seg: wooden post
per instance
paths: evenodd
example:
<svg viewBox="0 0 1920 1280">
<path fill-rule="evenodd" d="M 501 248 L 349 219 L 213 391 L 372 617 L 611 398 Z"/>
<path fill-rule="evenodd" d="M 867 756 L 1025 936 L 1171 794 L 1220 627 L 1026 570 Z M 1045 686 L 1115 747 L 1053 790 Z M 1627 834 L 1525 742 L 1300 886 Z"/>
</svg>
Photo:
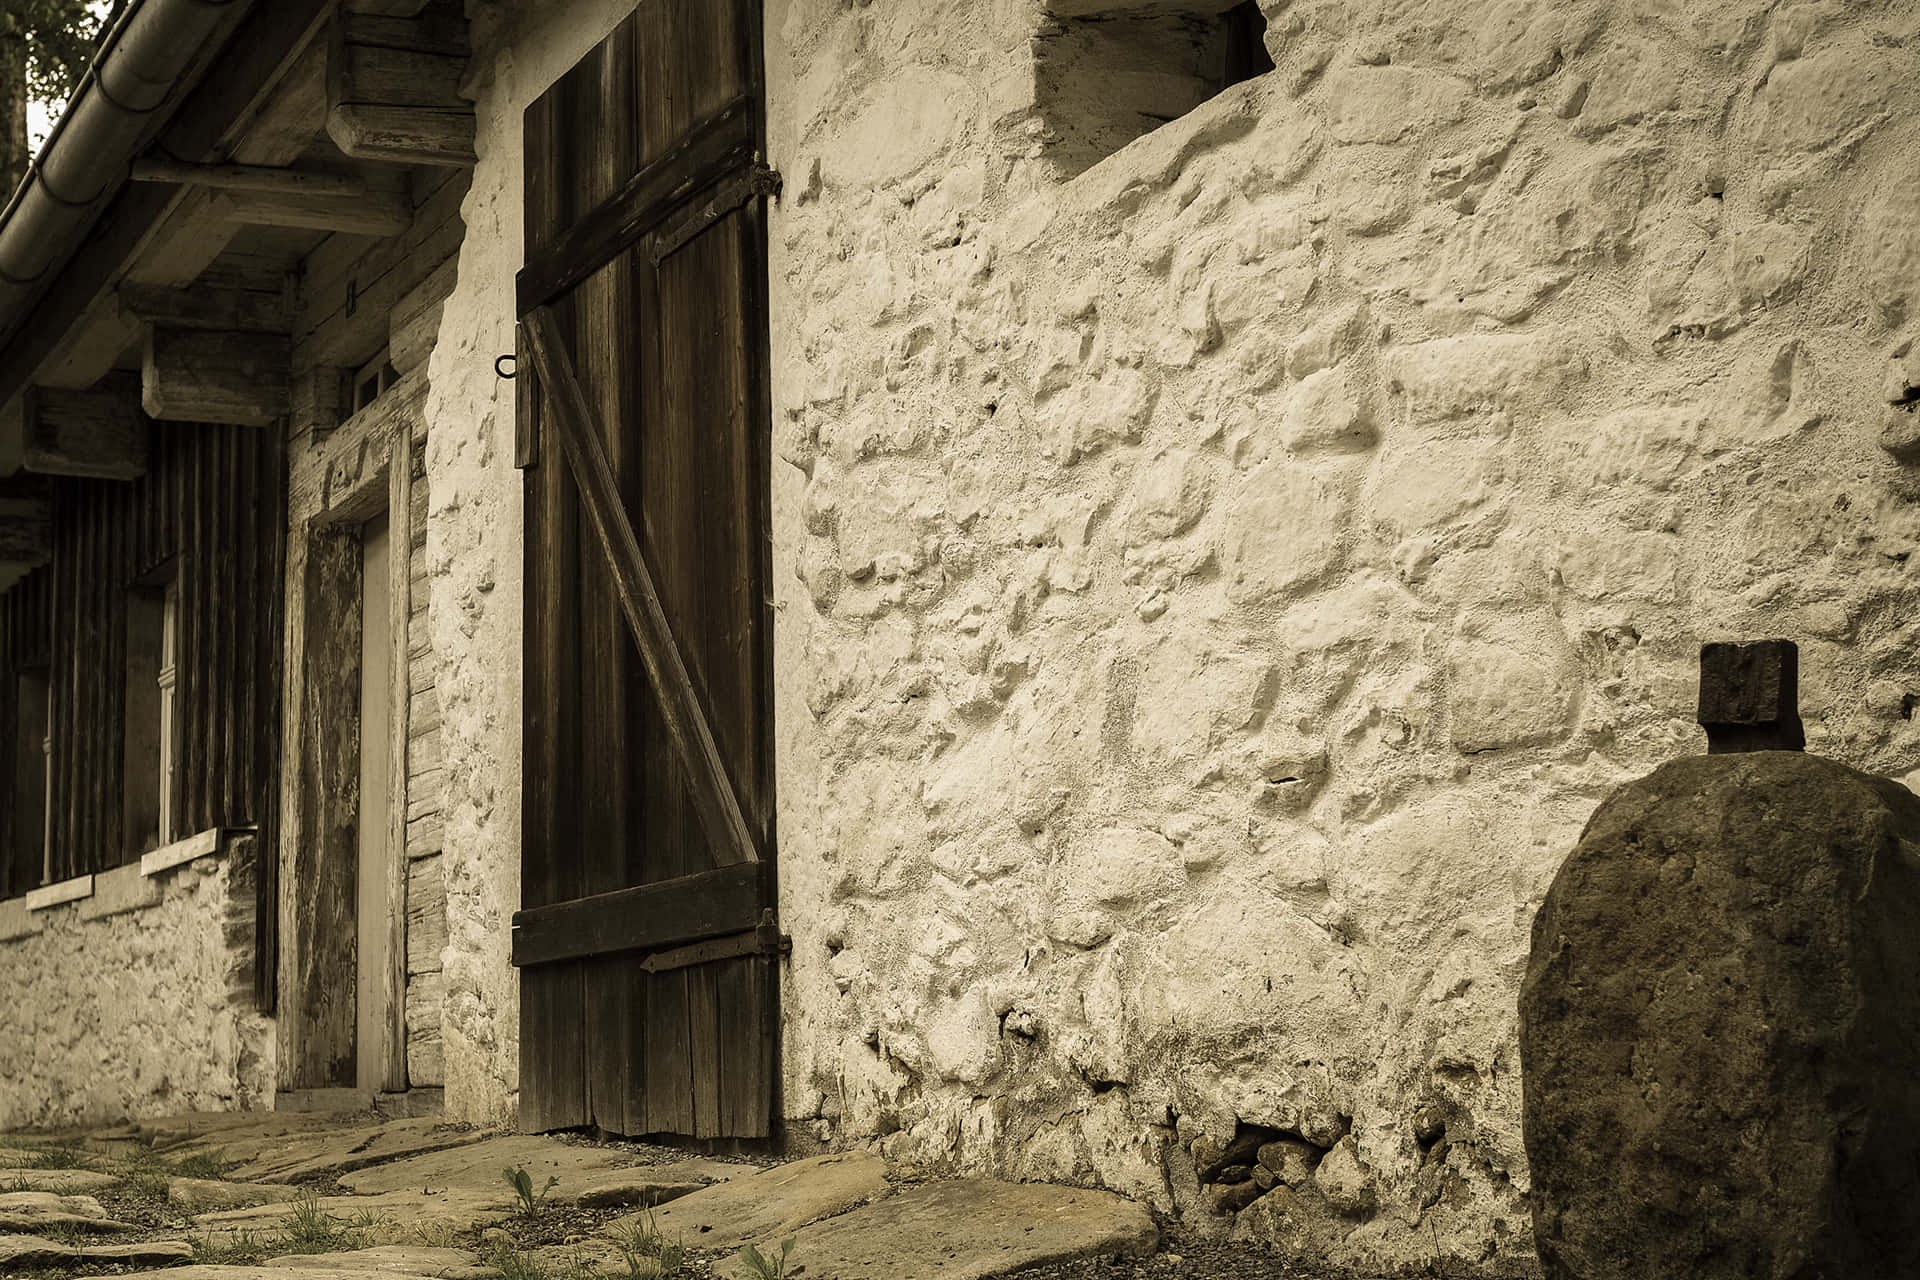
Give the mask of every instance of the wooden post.
<svg viewBox="0 0 1920 1280">
<path fill-rule="evenodd" d="M 30 387 L 24 398 L 24 469 L 35 473 L 101 479 L 129 480 L 147 473 L 152 422 L 141 409 L 140 380 L 137 374 L 110 374 L 97 388 L 73 390 L 49 387 Z"/>
<path fill-rule="evenodd" d="M 390 445 L 388 475 L 389 627 L 389 723 L 383 728 L 390 734 L 388 796 L 388 867 L 386 967 L 388 990 L 383 1089 L 396 1093 L 408 1088 L 406 1038 L 407 947 L 406 934 L 409 859 L 407 850 L 408 712 L 410 693 L 409 628 L 411 613 L 411 570 L 412 448 L 411 433 L 404 429 L 395 432 Z"/>
</svg>

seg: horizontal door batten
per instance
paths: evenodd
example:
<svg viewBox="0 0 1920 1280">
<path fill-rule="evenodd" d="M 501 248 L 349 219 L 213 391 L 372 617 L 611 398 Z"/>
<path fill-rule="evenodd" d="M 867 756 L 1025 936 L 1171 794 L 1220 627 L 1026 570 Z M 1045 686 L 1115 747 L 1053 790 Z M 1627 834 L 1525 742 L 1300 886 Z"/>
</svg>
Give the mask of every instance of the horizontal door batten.
<svg viewBox="0 0 1920 1280">
<path fill-rule="evenodd" d="M 751 930 L 759 923 L 765 900 L 762 864 L 740 863 L 659 883 L 633 887 L 516 912 L 513 918 L 512 963 L 516 966 L 536 965 L 624 951 L 652 949 Z"/>
<path fill-rule="evenodd" d="M 563 295 L 659 224 L 681 204 L 734 169 L 750 165 L 754 160 L 756 126 L 750 98 L 738 98 L 691 132 L 669 152 L 640 170 L 616 191 L 545 246 L 535 251 L 517 276 L 518 312 L 522 315 Z"/>
</svg>

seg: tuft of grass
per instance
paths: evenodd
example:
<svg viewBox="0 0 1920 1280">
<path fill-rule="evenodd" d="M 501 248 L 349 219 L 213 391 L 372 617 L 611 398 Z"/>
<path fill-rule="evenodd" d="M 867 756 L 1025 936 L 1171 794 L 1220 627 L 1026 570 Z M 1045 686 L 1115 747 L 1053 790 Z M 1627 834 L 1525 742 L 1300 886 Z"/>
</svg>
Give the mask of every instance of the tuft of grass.
<svg viewBox="0 0 1920 1280">
<path fill-rule="evenodd" d="M 412 1232 L 422 1246 L 432 1248 L 453 1248 L 460 1247 L 460 1236 L 448 1222 L 431 1222 L 417 1225 Z"/>
<path fill-rule="evenodd" d="M 85 1165 L 85 1154 L 77 1149 L 59 1146 L 33 1146 L 28 1148 L 33 1154 L 26 1168 L 43 1170 L 60 1169 L 76 1169 Z"/>
<path fill-rule="evenodd" d="M 238 1229 L 226 1242 L 216 1242 L 210 1234 L 191 1241 L 194 1251 L 193 1260 L 196 1265 L 247 1265 L 259 1262 L 274 1254 L 274 1249 L 248 1229 Z"/>
<path fill-rule="evenodd" d="M 173 1176 L 209 1180 L 221 1178 L 225 1170 L 225 1161 L 218 1152 L 201 1151 L 190 1154 L 178 1160 L 166 1162 Z"/>
<path fill-rule="evenodd" d="M 308 1189 L 292 1202 L 287 1217 L 281 1221 L 286 1234 L 283 1252 L 291 1254 L 311 1254 L 348 1251 L 371 1246 L 374 1229 L 382 1224 L 376 1215 L 364 1211 L 349 1218 L 335 1217 L 324 1210 L 315 1191 Z"/>
<path fill-rule="evenodd" d="M 678 1239 L 668 1240 L 659 1229 L 652 1209 L 648 1208 L 622 1228 L 613 1233 L 613 1240 L 627 1266 L 631 1280 L 676 1280 L 684 1274 L 687 1260 L 686 1250 Z"/>
<path fill-rule="evenodd" d="M 487 1257 L 486 1264 L 499 1271 L 503 1280 L 599 1280 L 601 1273 L 577 1252 L 569 1261 L 553 1266 L 508 1244 L 502 1243 Z"/>
<path fill-rule="evenodd" d="M 74 1247 L 87 1243 L 88 1237 L 78 1226 L 70 1222 L 58 1222 L 37 1229 L 36 1234 L 54 1243 Z"/>
</svg>

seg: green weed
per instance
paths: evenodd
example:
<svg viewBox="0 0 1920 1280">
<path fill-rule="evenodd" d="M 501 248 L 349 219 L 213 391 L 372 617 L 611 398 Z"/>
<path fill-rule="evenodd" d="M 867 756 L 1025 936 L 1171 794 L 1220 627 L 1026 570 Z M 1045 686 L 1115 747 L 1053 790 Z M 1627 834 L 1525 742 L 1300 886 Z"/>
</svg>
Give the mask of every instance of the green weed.
<svg viewBox="0 0 1920 1280">
<path fill-rule="evenodd" d="M 746 1270 L 740 1273 L 741 1280 L 785 1280 L 804 1271 L 804 1266 L 788 1267 L 788 1259 L 797 1237 L 789 1236 L 781 1242 L 779 1254 L 775 1257 L 764 1256 L 753 1244 L 742 1246 L 739 1257 Z"/>
<path fill-rule="evenodd" d="M 558 1183 L 558 1177 L 549 1176 L 544 1186 L 537 1192 L 533 1189 L 532 1178 L 523 1167 L 510 1167 L 502 1169 L 504 1178 L 514 1190 L 520 1202 L 520 1213 L 527 1215 L 533 1214 L 545 1198 Z"/>
</svg>

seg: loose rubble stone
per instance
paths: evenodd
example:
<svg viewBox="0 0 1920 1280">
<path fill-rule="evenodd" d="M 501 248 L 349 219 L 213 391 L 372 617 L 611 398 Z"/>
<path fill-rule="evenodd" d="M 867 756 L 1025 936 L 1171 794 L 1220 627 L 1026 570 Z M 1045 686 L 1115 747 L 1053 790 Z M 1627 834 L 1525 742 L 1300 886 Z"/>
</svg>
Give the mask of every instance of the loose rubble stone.
<svg viewBox="0 0 1920 1280">
<path fill-rule="evenodd" d="M 1920 799 L 1896 783 L 1794 751 L 1683 758 L 1617 790 L 1596 812 L 1538 912 L 1520 1006 L 1525 1139 L 1536 1204 L 1535 1235 L 1548 1280 L 1730 1280 L 1761 1275 L 1892 1277 L 1920 1274 L 1920 1179 L 1912 1155 L 1920 1145 L 1920 975 L 1913 963 L 1913 922 L 1920 917 Z"/>
<path fill-rule="evenodd" d="M 1356 1142 L 1348 1135 L 1334 1145 L 1320 1161 L 1314 1172 L 1313 1183 L 1333 1208 L 1339 1212 L 1354 1216 L 1365 1214 L 1374 1206 L 1375 1194 L 1370 1176 L 1359 1158 Z"/>
<path fill-rule="evenodd" d="M 731 1249 L 747 1243 L 780 1237 L 819 1219 L 844 1212 L 886 1191 L 885 1162 L 874 1156 L 858 1151 L 826 1155 L 785 1165 L 754 1176 L 707 1188 L 673 1201 L 649 1215 L 653 1225 L 668 1238 L 680 1237 L 689 1247 Z M 643 1219 L 637 1215 L 611 1223 L 609 1230 L 619 1230 Z"/>
<path fill-rule="evenodd" d="M 1260 1145 L 1256 1156 L 1260 1165 L 1273 1173 L 1280 1183 L 1290 1187 L 1299 1187 L 1309 1180 L 1323 1153 L 1320 1149 L 1300 1139 L 1283 1138 Z"/>
<path fill-rule="evenodd" d="M 1262 1244 L 1290 1263 L 1304 1265 L 1322 1263 L 1336 1239 L 1330 1214 L 1317 1195 L 1306 1195 L 1282 1185 L 1260 1198 L 1236 1214 L 1230 1234 L 1232 1240 Z"/>
<path fill-rule="evenodd" d="M 799 1230 L 791 1261 L 807 1266 L 807 1274 L 844 1280 L 924 1280 L 935 1273 L 944 1280 L 978 1280 L 1028 1266 L 1093 1254 L 1143 1257 L 1158 1244 L 1158 1232 L 1146 1207 L 1110 1193 L 1048 1185 L 977 1180 L 940 1182 L 907 1189 L 892 1197 Z"/>
</svg>

